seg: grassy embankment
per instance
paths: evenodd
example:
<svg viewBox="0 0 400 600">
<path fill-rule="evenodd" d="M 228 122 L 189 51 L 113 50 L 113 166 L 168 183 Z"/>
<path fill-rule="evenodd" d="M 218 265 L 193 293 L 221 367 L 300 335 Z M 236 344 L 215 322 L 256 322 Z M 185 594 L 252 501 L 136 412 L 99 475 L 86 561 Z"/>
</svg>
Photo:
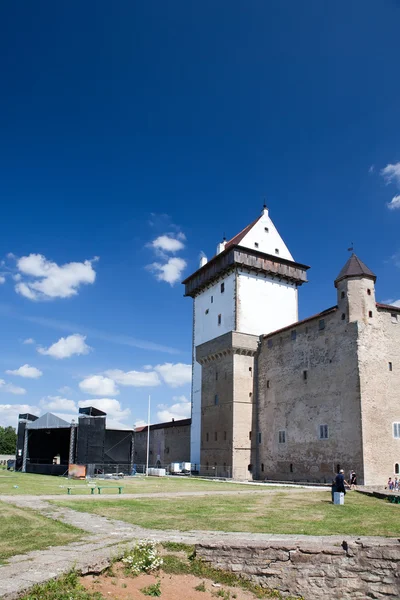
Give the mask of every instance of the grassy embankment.
<svg viewBox="0 0 400 600">
<path fill-rule="evenodd" d="M 345 506 L 333 506 L 330 501 L 331 497 L 329 492 L 293 489 L 264 491 L 266 493 L 253 493 L 249 487 L 249 493 L 245 495 L 208 496 L 204 497 L 158 498 L 103 500 L 97 497 L 90 502 L 78 500 L 53 501 L 59 505 L 116 519 L 153 529 L 174 529 L 184 531 L 193 529 L 283 534 L 328 535 L 341 534 L 345 535 L 400 536 L 400 506 L 353 492 L 346 494 Z"/>
<path fill-rule="evenodd" d="M 4 503 L 0 503 L 0 510 L 1 514 L 0 523 L 0 564 L 6 559 L 11 556 L 19 554 L 23 554 L 33 550 L 41 550 L 50 546 L 63 545 L 80 539 L 85 533 L 72 526 L 44 517 L 32 510 L 18 508 Z"/>
</svg>

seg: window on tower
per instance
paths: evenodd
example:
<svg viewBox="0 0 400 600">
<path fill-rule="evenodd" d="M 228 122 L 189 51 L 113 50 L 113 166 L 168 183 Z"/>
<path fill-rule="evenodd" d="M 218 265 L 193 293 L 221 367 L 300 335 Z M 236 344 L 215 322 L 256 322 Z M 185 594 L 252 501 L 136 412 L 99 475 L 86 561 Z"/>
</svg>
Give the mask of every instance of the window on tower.
<svg viewBox="0 0 400 600">
<path fill-rule="evenodd" d="M 220 313 L 218 316 L 218 325 L 221 325 L 222 317 Z"/>
<path fill-rule="evenodd" d="M 224 293 L 225 289 L 225 285 L 223 281 L 220 286 L 220 289 L 221 293 Z"/>
<path fill-rule="evenodd" d="M 258 248 L 259 247 L 259 243 L 257 242 L 255 242 L 254 246 L 255 244 L 255 248 Z"/>
<path fill-rule="evenodd" d="M 213 303 L 213 296 L 211 296 L 211 303 Z"/>
<path fill-rule="evenodd" d="M 275 250 L 275 254 L 278 255 L 279 255 L 279 249 L 276 248 Z"/>
<path fill-rule="evenodd" d="M 345 297 L 345 293 L 343 290 L 341 293 L 341 299 L 344 299 Z"/>
<path fill-rule="evenodd" d="M 268 227 L 265 227 L 264 230 L 267 234 L 269 231 Z"/>
</svg>

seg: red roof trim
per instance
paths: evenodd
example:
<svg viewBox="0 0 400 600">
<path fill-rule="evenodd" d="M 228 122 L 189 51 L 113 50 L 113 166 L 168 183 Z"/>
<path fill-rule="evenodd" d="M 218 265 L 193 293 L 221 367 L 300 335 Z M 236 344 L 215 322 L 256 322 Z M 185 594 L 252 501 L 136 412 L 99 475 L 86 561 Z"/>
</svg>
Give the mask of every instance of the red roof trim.
<svg viewBox="0 0 400 600">
<path fill-rule="evenodd" d="M 233 245 L 237 245 L 238 244 L 242 241 L 245 236 L 261 218 L 261 215 L 251 223 L 240 232 L 228 241 L 227 241 L 225 245 L 225 249 Z"/>
<path fill-rule="evenodd" d="M 384 309 L 382 310 L 387 310 L 391 312 L 395 311 L 400 312 L 400 307 L 380 303 L 376 303 L 377 308 Z"/>
<path fill-rule="evenodd" d="M 327 309 L 321 312 L 302 320 L 280 329 L 274 331 L 268 334 L 264 334 L 262 337 L 265 339 L 282 332 L 290 330 L 295 328 L 303 324 L 319 318 L 319 319 L 338 310 L 338 305 Z"/>
</svg>

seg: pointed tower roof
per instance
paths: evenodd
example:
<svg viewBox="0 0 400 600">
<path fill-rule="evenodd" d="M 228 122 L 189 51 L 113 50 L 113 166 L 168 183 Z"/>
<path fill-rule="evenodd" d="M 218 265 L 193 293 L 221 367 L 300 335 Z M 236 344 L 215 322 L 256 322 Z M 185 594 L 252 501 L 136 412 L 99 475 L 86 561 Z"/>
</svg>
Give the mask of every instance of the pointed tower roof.
<svg viewBox="0 0 400 600">
<path fill-rule="evenodd" d="M 371 278 L 375 283 L 376 279 L 376 275 L 357 257 L 355 253 L 352 253 L 351 257 L 348 260 L 344 266 L 335 280 L 335 287 L 337 283 L 344 279 L 354 277 L 358 277 Z"/>
<path fill-rule="evenodd" d="M 246 235 L 258 222 L 261 219 L 262 215 L 258 217 L 240 232 L 234 236 L 234 237 L 227 241 L 225 245 L 225 249 L 230 247 L 234 245 L 239 245 Z"/>
</svg>

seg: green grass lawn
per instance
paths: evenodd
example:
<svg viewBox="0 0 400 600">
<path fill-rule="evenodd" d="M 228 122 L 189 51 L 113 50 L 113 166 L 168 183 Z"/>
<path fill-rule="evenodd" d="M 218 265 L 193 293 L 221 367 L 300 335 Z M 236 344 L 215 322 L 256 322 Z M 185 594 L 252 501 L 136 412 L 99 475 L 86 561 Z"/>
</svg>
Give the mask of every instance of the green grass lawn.
<svg viewBox="0 0 400 600">
<path fill-rule="evenodd" d="M 22 554 L 34 550 L 40 550 L 50 546 L 63 545 L 82 538 L 85 533 L 76 528 L 42 516 L 33 511 L 26 509 L 21 509 L 11 505 L 0 503 L 0 563 L 9 557 L 18 554 Z"/>
<path fill-rule="evenodd" d="M 214 481 L 208 481 L 187 477 L 168 477 L 162 478 L 138 476 L 118 481 L 106 480 L 97 480 L 98 485 L 112 486 L 118 484 L 124 487 L 123 493 L 146 493 L 192 491 L 205 491 L 245 489 L 249 489 L 242 484 L 233 484 L 228 482 Z M 0 494 L 15 495 L 31 494 L 36 495 L 67 495 L 67 486 L 74 486 L 73 494 L 90 494 L 90 487 L 86 481 L 72 481 L 62 477 L 51 476 L 5 471 L 0 471 Z M 249 488 L 253 490 L 267 489 L 253 486 Z M 112 489 L 109 493 L 118 493 L 117 489 Z"/>
<path fill-rule="evenodd" d="M 254 495 L 249 488 L 249 494 L 239 496 L 217 496 L 182 498 L 151 498 L 132 500 L 103 500 L 96 498 L 90 501 L 53 501 L 59 505 L 67 506 L 76 510 L 97 514 L 149 528 L 187 531 L 192 529 L 285 534 L 328 535 L 334 534 L 361 535 L 396 536 L 400 535 L 400 506 L 353 492 L 347 494 L 344 507 L 330 504 L 330 492 L 294 490 L 274 491 Z"/>
</svg>

